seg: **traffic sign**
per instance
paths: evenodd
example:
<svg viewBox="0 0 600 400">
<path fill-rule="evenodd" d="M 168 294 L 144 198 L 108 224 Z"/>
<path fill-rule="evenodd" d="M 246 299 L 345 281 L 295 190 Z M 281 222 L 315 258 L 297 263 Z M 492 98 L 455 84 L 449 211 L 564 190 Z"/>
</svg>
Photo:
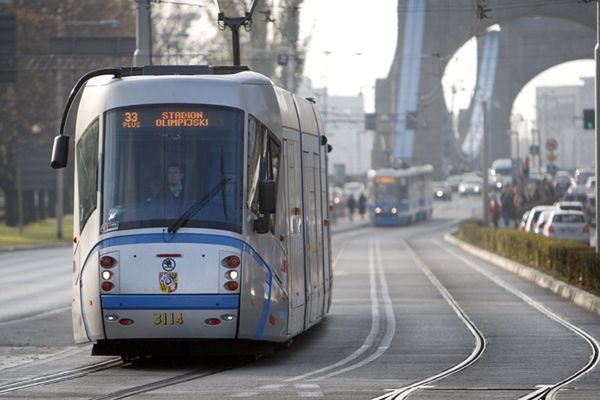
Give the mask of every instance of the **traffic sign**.
<svg viewBox="0 0 600 400">
<path fill-rule="evenodd" d="M 534 144 L 529 146 L 529 153 L 532 155 L 538 155 L 540 153 L 539 149 L 540 151 L 539 145 Z"/>
<path fill-rule="evenodd" d="M 546 142 L 546 149 L 549 151 L 555 151 L 559 146 L 557 140 L 553 138 L 549 138 Z"/>
<path fill-rule="evenodd" d="M 549 163 L 551 164 L 547 164 L 546 168 L 548 173 L 552 175 L 555 175 L 558 169 L 556 165 Z"/>
<path fill-rule="evenodd" d="M 552 152 L 548 154 L 546 158 L 550 163 L 553 163 L 555 160 L 556 162 L 557 156 Z"/>
</svg>

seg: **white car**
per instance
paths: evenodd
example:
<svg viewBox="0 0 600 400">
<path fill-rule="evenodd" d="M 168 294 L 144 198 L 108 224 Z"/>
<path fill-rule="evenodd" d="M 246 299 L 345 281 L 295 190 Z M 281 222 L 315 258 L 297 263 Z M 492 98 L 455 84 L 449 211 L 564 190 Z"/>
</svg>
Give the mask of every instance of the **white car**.
<svg viewBox="0 0 600 400">
<path fill-rule="evenodd" d="M 555 203 L 554 202 L 554 206 L 562 210 L 569 210 L 585 212 L 585 209 L 583 203 L 579 201 L 559 201 Z"/>
<path fill-rule="evenodd" d="M 529 232 L 534 232 L 535 225 L 537 222 L 542 212 L 542 211 L 554 208 L 554 206 L 536 206 L 531 209 L 531 210 L 528 216 L 527 222 L 526 222 L 524 231 Z"/>
<path fill-rule="evenodd" d="M 548 208 L 550 209 L 543 210 L 539 216 L 532 229 L 534 233 L 539 234 L 543 234 L 543 231 L 544 227 L 549 220 L 549 218 L 552 212 L 554 212 L 553 208 Z"/>
<path fill-rule="evenodd" d="M 589 245 L 590 239 L 590 227 L 585 218 L 584 214 L 580 211 L 560 210 L 556 210 L 549 214 L 548 222 L 544 225 L 543 234 L 545 236 L 577 241 Z"/>
</svg>

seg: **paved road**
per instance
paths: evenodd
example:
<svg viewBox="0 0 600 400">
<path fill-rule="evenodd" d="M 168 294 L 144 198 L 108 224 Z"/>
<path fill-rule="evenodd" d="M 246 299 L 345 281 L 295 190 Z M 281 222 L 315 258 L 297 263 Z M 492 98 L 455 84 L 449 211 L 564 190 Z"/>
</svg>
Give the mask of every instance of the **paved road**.
<svg viewBox="0 0 600 400">
<path fill-rule="evenodd" d="M 594 338 L 600 338 L 600 317 L 582 310 L 549 292 L 478 260 L 443 242 L 441 237 L 458 219 L 476 214 L 479 201 L 472 199 L 456 199 L 450 203 L 438 203 L 432 220 L 409 227 L 380 229 L 368 227 L 336 233 L 334 237 L 335 291 L 331 312 L 323 322 L 297 338 L 291 347 L 257 360 L 237 359 L 153 360 L 131 364 L 121 364 L 73 379 L 2 394 L 3 383 L 69 369 L 111 359 L 88 356 L 90 346 L 74 346 L 71 340 L 69 310 L 0 324 L 0 398 L 54 398 L 59 399 L 121 398 L 120 394 L 102 395 L 120 390 L 140 386 L 136 398 L 204 399 L 243 398 L 268 399 L 297 399 L 307 397 L 336 399 L 410 398 L 417 399 L 518 399 L 567 378 L 590 362 L 591 346 L 572 327 L 581 327 Z M 67 251 L 57 249 L 36 254 L 20 253 L 23 270 L 48 272 L 32 290 L 23 287 L 11 293 L 22 293 L 22 299 L 32 299 L 49 288 L 59 297 L 55 300 L 42 300 L 41 312 L 63 306 L 68 300 L 71 275 Z M 600 371 L 596 368 L 558 392 L 558 399 L 600 399 Z M 172 385 L 148 392 L 144 385 L 157 381 Z M 21 313 L 4 309 L 3 301 L 1 318 L 22 317 Z M 24 257 L 49 261 L 36 267 L 30 266 Z M 0 268 L 8 270 L 4 257 L 17 257 L 17 253 L 0 255 Z M 10 266 L 11 275 L 20 274 Z M 17 297 L 10 303 L 17 308 Z M 11 265 L 20 262 L 11 258 Z"/>
</svg>

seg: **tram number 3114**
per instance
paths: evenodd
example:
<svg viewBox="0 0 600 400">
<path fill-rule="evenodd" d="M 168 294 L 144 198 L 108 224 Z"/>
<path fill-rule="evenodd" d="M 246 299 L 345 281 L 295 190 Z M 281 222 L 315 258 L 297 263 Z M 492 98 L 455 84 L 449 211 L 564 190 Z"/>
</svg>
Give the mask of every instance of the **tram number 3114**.
<svg viewBox="0 0 600 400">
<path fill-rule="evenodd" d="M 179 325 L 183 325 L 184 321 L 182 313 L 166 312 L 157 312 L 153 314 L 155 318 L 153 323 L 156 325 L 173 325 L 177 324 Z"/>
</svg>

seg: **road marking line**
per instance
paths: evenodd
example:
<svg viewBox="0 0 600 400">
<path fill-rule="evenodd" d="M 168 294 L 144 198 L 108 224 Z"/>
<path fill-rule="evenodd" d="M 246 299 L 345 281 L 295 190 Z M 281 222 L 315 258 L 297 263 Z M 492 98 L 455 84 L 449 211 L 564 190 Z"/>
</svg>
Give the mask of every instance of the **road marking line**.
<svg viewBox="0 0 600 400">
<path fill-rule="evenodd" d="M 375 265 L 373 251 L 373 241 L 372 238 L 369 242 L 369 275 L 370 289 L 371 311 L 371 327 L 368 335 L 361 346 L 351 354 L 345 358 L 333 364 L 314 371 L 310 372 L 294 377 L 286 379 L 282 382 L 293 382 L 326 372 L 346 365 L 360 356 L 368 350 L 373 344 L 379 332 L 380 326 L 380 316 L 378 304 L 376 283 L 375 274 Z"/>
<path fill-rule="evenodd" d="M 318 389 L 321 387 L 317 384 L 294 384 L 294 387 L 300 389 Z"/>
<path fill-rule="evenodd" d="M 390 346 L 396 331 L 396 324 L 392 301 L 390 297 L 382 261 L 379 242 L 378 239 L 375 243 L 375 252 L 376 266 L 383 299 L 386 321 L 385 334 L 375 352 L 366 358 L 359 362 L 351 365 L 347 367 L 310 380 L 316 381 L 324 379 L 344 373 L 364 366 L 375 360 L 385 353 Z"/>
<path fill-rule="evenodd" d="M 335 258 L 335 259 L 332 264 L 332 268 L 334 271 L 347 245 L 348 241 L 347 239 L 342 245 Z"/>
<path fill-rule="evenodd" d="M 278 390 L 283 388 L 287 385 L 279 384 L 271 384 L 267 385 L 264 385 L 259 387 L 259 390 Z"/>
</svg>

